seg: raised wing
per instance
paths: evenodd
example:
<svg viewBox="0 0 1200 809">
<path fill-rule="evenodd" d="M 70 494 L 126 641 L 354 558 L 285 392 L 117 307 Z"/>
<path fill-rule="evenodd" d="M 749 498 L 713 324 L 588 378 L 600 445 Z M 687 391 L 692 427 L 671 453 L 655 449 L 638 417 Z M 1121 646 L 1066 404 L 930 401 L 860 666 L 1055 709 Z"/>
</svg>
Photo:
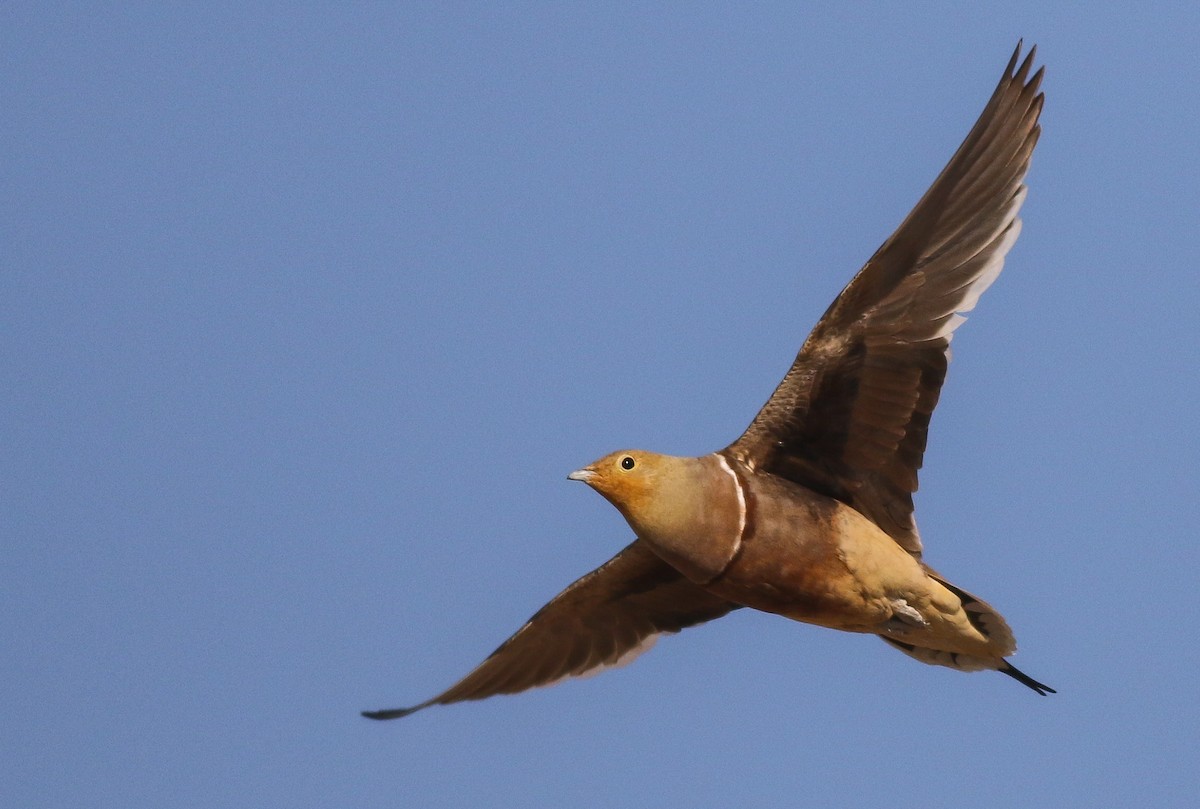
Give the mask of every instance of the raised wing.
<svg viewBox="0 0 1200 809">
<path fill-rule="evenodd" d="M 997 88 L 970 133 L 920 202 L 834 301 L 810 335 L 784 379 L 745 432 L 728 450 L 749 465 L 781 476 L 847 503 L 876 523 L 908 551 L 919 556 L 922 548 L 913 514 L 912 493 L 916 491 L 931 416 L 945 377 L 952 333 L 1003 268 L 1003 259 L 1021 230 L 1017 213 L 1026 193 L 1023 179 L 1040 132 L 1042 68 L 1030 77 L 1035 47 L 1017 68 L 1021 47 L 1019 43 Z"/>
<path fill-rule="evenodd" d="M 700 588 L 654 554 L 644 543 L 637 539 L 608 562 L 577 580 L 542 608 L 529 621 L 467 676 L 442 694 L 412 707 L 362 713 L 370 719 L 400 718 L 425 707 L 518 692 L 627 663 L 652 645 L 658 636 L 714 619 L 740 607 Z"/>
</svg>

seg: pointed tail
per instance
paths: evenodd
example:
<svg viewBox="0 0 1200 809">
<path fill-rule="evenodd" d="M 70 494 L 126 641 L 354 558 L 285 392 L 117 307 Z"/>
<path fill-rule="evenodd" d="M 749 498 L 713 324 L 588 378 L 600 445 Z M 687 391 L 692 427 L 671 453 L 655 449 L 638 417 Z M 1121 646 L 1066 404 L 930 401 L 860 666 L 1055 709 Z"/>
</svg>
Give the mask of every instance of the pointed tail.
<svg viewBox="0 0 1200 809">
<path fill-rule="evenodd" d="M 1057 693 L 1055 689 L 1030 677 L 1004 660 L 1003 667 L 998 669 L 1000 672 L 1009 676 L 1043 696 L 1050 694 Z"/>
</svg>

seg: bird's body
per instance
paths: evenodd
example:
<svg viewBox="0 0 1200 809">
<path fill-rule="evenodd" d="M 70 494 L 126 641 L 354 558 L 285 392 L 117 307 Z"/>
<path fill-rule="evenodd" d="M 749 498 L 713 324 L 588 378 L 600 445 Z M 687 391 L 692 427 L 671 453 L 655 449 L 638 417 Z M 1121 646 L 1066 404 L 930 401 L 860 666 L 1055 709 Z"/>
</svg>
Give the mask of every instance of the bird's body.
<svg viewBox="0 0 1200 809">
<path fill-rule="evenodd" d="M 1016 650 L 1011 633 L 999 614 L 973 596 L 968 603 L 916 557 L 851 507 L 773 474 L 759 474 L 725 452 L 694 458 L 679 458 L 634 450 L 614 453 L 573 474 L 610 500 L 654 553 L 706 591 L 732 603 L 838 630 L 876 634 L 896 641 L 957 656 L 955 668 L 1005 668 L 1003 658 Z"/>
<path fill-rule="evenodd" d="M 1043 695 L 1054 690 L 1020 672 L 1006 660 L 1017 648 L 1005 620 L 987 604 L 949 582 L 926 565 L 912 506 L 932 413 L 945 377 L 952 334 L 999 272 L 1021 228 L 1017 213 L 1026 195 L 1023 180 L 1039 131 L 1041 69 L 1030 76 L 1034 51 L 1018 66 L 1019 45 L 989 103 L 957 152 L 913 211 L 836 298 L 806 340 L 783 380 L 740 438 L 718 452 L 692 459 L 634 450 L 612 453 L 569 476 L 589 484 L 621 512 L 637 537 L 631 545 L 555 597 L 471 673 L 442 694 L 409 708 L 364 713 L 377 720 L 400 717 L 427 706 L 513 693 L 627 662 L 659 636 L 710 620 L 743 606 L 838 630 L 874 634 L 922 662 L 964 670 L 997 669 Z"/>
</svg>

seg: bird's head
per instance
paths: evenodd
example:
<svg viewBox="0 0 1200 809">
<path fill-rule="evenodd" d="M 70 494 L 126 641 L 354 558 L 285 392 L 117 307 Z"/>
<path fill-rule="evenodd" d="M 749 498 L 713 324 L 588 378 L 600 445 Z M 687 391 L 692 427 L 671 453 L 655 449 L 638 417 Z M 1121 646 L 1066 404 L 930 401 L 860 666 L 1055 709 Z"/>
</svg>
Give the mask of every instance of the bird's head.
<svg viewBox="0 0 1200 809">
<path fill-rule="evenodd" d="M 639 536 L 653 536 L 681 530 L 693 518 L 703 492 L 703 486 L 698 486 L 697 476 L 702 473 L 698 459 L 665 455 L 638 450 L 622 450 L 608 455 L 569 475 L 569 479 L 585 482 L 603 496 L 619 510 Z"/>
<path fill-rule="evenodd" d="M 706 582 L 718 575 L 730 561 L 740 539 L 745 514 L 743 502 L 730 469 L 713 455 L 696 458 L 671 456 L 635 450 L 625 450 L 610 454 L 569 475 L 570 479 L 585 482 L 612 503 L 621 513 L 638 536 L 649 543 L 659 555 L 694 581 Z"/>
</svg>

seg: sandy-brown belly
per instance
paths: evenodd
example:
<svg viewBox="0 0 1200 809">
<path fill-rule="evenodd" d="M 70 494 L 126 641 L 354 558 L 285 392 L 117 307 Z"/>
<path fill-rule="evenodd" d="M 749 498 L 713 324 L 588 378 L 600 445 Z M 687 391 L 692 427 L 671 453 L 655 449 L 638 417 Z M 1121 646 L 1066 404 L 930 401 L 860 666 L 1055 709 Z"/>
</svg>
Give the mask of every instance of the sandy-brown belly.
<svg viewBox="0 0 1200 809">
<path fill-rule="evenodd" d="M 798 620 L 844 630 L 873 632 L 893 614 L 884 588 L 854 568 L 855 545 L 877 543 L 875 536 L 849 537 L 861 524 L 864 533 L 879 532 L 856 515 L 844 514 L 849 507 L 782 480 L 759 477 L 749 489 L 751 495 L 750 514 L 739 551 L 724 572 L 707 586 L 711 591 L 738 603 Z M 896 559 L 902 569 L 908 563 L 916 567 L 910 559 Z M 881 545 L 881 552 L 890 555 L 891 549 Z M 902 557 L 908 555 L 896 547 Z"/>
</svg>

